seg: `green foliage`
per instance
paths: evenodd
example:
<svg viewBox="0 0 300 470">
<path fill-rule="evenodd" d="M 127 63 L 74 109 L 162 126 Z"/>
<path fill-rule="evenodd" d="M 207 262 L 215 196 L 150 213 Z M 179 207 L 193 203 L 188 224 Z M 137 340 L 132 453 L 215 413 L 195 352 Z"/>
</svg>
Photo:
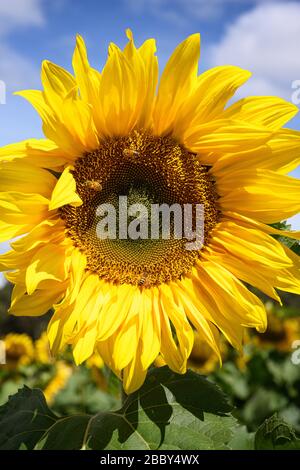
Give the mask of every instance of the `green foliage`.
<svg viewBox="0 0 300 470">
<path fill-rule="evenodd" d="M 53 407 L 55 411 L 60 414 L 69 414 L 78 413 L 78 410 L 93 414 L 100 410 L 106 411 L 118 406 L 119 402 L 116 397 L 97 388 L 91 377 L 91 371 L 83 366 L 81 366 L 74 369 L 74 371 L 68 382 L 67 386 L 60 390 L 54 400 Z"/>
<path fill-rule="evenodd" d="M 150 371 L 143 387 L 139 390 L 126 398 L 122 407 L 114 411 L 99 411 L 96 415 L 82 414 L 61 417 L 53 413 L 48 407 L 41 391 L 36 389 L 32 390 L 25 386 L 4 405 L 0 409 L 0 450 L 24 449 L 49 450 L 102 450 L 152 449 L 169 450 L 266 450 L 300 450 L 300 440 L 290 425 L 276 415 L 269 418 L 259 427 L 256 433 L 249 433 L 230 413 L 231 407 L 221 390 L 202 376 L 190 371 L 184 375 L 175 374 L 166 367 Z"/>
<path fill-rule="evenodd" d="M 38 390 L 31 390 L 25 386 L 17 394 L 11 397 L 7 403 L 0 408 L 0 450 L 8 450 L 19 449 L 21 445 L 26 446 L 26 449 L 33 449 L 37 442 L 56 420 L 56 417 L 48 408 L 43 394 Z"/>
<path fill-rule="evenodd" d="M 300 255 L 300 242 L 291 238 L 287 237 L 283 235 L 275 235 L 274 237 L 280 241 L 283 244 L 289 248 L 297 254 Z M 282 222 L 271 224 L 272 227 L 278 230 L 288 231 L 292 231 L 292 226 L 285 221 L 283 222 Z"/>
<path fill-rule="evenodd" d="M 191 371 L 183 375 L 175 374 L 166 367 L 151 370 L 142 388 L 126 398 L 121 408 L 114 411 L 100 410 L 96 415 L 80 414 L 63 417 L 54 414 L 47 406 L 41 390 L 29 390 L 26 386 L 10 399 L 8 403 L 0 408 L 0 449 L 36 448 L 41 449 L 210 449 L 253 448 L 253 436 L 248 434 L 245 428 L 241 427 L 233 416 L 229 414 L 231 407 L 222 391 L 207 379 Z"/>
<path fill-rule="evenodd" d="M 249 429 L 254 431 L 263 423 L 265 419 L 278 412 L 280 416 L 293 426 L 297 432 L 300 432 L 300 399 L 299 395 L 300 385 L 300 365 L 292 364 L 291 357 L 292 352 L 279 352 L 272 349 L 266 350 L 258 349 L 252 352 L 244 370 L 240 370 L 235 362 L 235 353 L 232 354 L 232 358 L 227 359 L 223 367 L 215 372 L 211 377 L 215 382 L 219 384 L 226 394 L 231 397 L 232 402 L 236 406 L 235 415 L 241 423 L 246 424 Z"/>
<path fill-rule="evenodd" d="M 295 434 L 294 430 L 285 422 L 281 419 L 276 416 L 278 415 L 273 415 L 262 424 L 257 431 L 255 437 L 255 450 L 300 450 L 300 441 Z"/>
</svg>

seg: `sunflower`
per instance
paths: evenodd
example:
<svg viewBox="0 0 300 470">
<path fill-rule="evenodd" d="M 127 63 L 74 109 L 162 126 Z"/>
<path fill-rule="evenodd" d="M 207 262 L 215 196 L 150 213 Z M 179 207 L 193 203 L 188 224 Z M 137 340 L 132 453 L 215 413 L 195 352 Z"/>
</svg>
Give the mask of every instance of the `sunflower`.
<svg viewBox="0 0 300 470">
<path fill-rule="evenodd" d="M 91 369 L 94 368 L 99 369 L 103 368 L 104 365 L 103 360 L 99 353 L 96 351 L 95 350 L 94 354 L 87 359 L 86 364 L 87 368 Z"/>
<path fill-rule="evenodd" d="M 35 357 L 36 361 L 42 364 L 51 364 L 53 361 L 49 345 L 49 340 L 46 332 L 43 332 L 39 338 L 35 341 Z"/>
<path fill-rule="evenodd" d="M 53 404 L 54 400 L 59 392 L 65 388 L 72 374 L 72 367 L 71 367 L 63 361 L 57 361 L 55 368 L 55 374 L 54 376 L 47 385 L 43 392 L 44 392 L 45 397 L 48 404 Z"/>
<path fill-rule="evenodd" d="M 209 374 L 216 370 L 219 362 L 218 357 L 208 344 L 195 332 L 194 344 L 188 361 L 188 366 L 193 369 L 202 374 Z M 220 349 L 221 355 L 223 362 L 226 357 L 227 351 L 227 345 L 221 340 L 219 349 Z"/>
<path fill-rule="evenodd" d="M 271 349 L 283 352 L 290 353 L 292 349 L 293 342 L 299 339 L 300 335 L 300 318 L 280 318 L 274 310 L 273 304 L 268 302 L 265 306 L 267 313 L 268 323 L 266 331 L 262 335 L 252 334 L 250 340 L 252 344 L 260 349 Z"/>
<path fill-rule="evenodd" d="M 107 61 L 101 73 L 89 65 L 84 39 L 78 36 L 73 59 L 74 76 L 56 64 L 44 61 L 41 74 L 43 91 L 29 90 L 18 93 L 32 104 L 41 116 L 46 140 L 31 139 L 0 149 L 1 180 L 0 209 L 1 240 L 17 238 L 11 245 L 12 249 L 0 258 L 1 267 L 14 285 L 10 312 L 15 315 L 41 315 L 54 305 L 54 311 L 47 333 L 54 354 L 70 343 L 76 364 L 86 361 L 95 350 L 122 381 L 126 392 L 132 392 L 142 385 L 149 367 L 159 357 L 174 371 L 184 374 L 193 345 L 195 331 L 220 358 L 218 339 L 220 331 L 235 348 L 241 349 L 244 327 L 250 327 L 262 332 L 266 329 L 267 319 L 263 303 L 244 284 L 251 285 L 280 302 L 278 289 L 300 294 L 300 259 L 272 235 L 280 233 L 270 225 L 296 214 L 300 208 L 300 182 L 286 175 L 300 163 L 300 133 L 281 127 L 298 112 L 295 106 L 276 97 L 251 97 L 226 106 L 233 94 L 250 76 L 249 72 L 234 66 L 219 66 L 198 75 L 200 35 L 191 35 L 176 48 L 163 71 L 158 88 L 158 68 L 155 41 L 150 39 L 137 48 L 128 29 L 128 42 L 124 50 L 110 43 Z M 187 251 L 185 239 L 101 239 L 96 236 L 97 208 L 103 202 L 117 206 L 118 197 L 124 194 L 132 204 L 202 204 L 205 218 L 202 249 Z M 288 233 L 284 236 L 299 238 L 299 233 Z"/>
<path fill-rule="evenodd" d="M 90 370 L 91 376 L 94 382 L 97 386 L 99 388 L 107 391 L 108 387 L 108 382 L 104 372 L 104 363 L 102 358 L 98 352 L 96 351 L 93 355 L 89 357 L 85 363 L 86 367 Z"/>
<path fill-rule="evenodd" d="M 34 359 L 34 346 L 32 341 L 30 337 L 25 334 L 9 333 L 4 337 L 5 353 L 5 365 L 10 369 L 15 369 L 23 365 L 27 365 L 31 363 Z"/>
</svg>

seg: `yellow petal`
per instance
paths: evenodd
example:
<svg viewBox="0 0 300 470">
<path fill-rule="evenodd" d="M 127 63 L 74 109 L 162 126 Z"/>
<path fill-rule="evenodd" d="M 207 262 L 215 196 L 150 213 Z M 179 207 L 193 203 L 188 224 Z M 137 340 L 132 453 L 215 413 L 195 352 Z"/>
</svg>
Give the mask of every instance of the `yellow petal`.
<svg viewBox="0 0 300 470">
<path fill-rule="evenodd" d="M 100 313 L 100 321 L 99 326 L 98 341 L 103 341 L 114 333 L 121 325 L 126 319 L 130 311 L 131 306 L 132 302 L 132 297 L 130 294 L 131 290 L 131 286 L 124 284 L 119 286 L 115 289 L 111 288 L 110 299 L 104 304 L 103 308 Z"/>
<path fill-rule="evenodd" d="M 76 182 L 71 172 L 70 167 L 66 167 L 58 180 L 56 185 L 52 193 L 51 199 L 49 205 L 49 209 L 53 210 L 63 206 L 69 204 L 75 207 L 82 205 L 82 201 L 76 191 Z"/>
<path fill-rule="evenodd" d="M 44 314 L 52 307 L 54 303 L 59 301 L 62 297 L 66 286 L 62 283 L 58 283 L 54 288 L 54 285 L 51 289 L 45 290 L 39 290 L 35 291 L 32 295 L 27 295 L 25 287 L 21 286 L 15 286 L 12 296 L 12 302 L 8 313 L 18 316 L 39 316 Z"/>
<path fill-rule="evenodd" d="M 211 235 L 211 245 L 217 250 L 225 250 L 237 257 L 244 260 L 246 264 L 264 265 L 273 268 L 279 268 L 291 266 L 291 261 L 286 255 L 282 246 L 277 240 L 257 229 L 253 228 L 247 228 L 240 224 L 230 221 L 221 221 Z"/>
<path fill-rule="evenodd" d="M 176 372 L 180 373 L 184 373 L 186 366 L 180 350 L 173 337 L 170 320 L 168 316 L 168 311 L 164 304 L 157 295 L 154 299 L 153 306 L 154 312 L 161 317 L 161 353 L 163 360 L 167 363 L 170 368 Z"/>
<path fill-rule="evenodd" d="M 82 154 L 87 150 L 86 145 L 88 141 L 90 151 L 94 148 L 97 140 L 93 127 L 91 119 L 91 114 L 87 104 L 79 101 L 73 97 L 68 95 L 64 100 L 59 114 L 49 106 L 45 99 L 43 92 L 36 90 L 28 90 L 14 93 L 28 100 L 37 111 L 43 120 L 43 130 L 46 137 L 56 143 L 71 158 L 77 157 Z M 82 128 L 89 130 L 83 143 Z M 78 132 L 76 132 L 74 118 L 79 120 Z"/>
<path fill-rule="evenodd" d="M 243 226 L 258 229 L 268 234 L 277 235 L 300 240 L 300 231 L 286 230 L 280 230 L 273 227 L 252 219 L 241 214 L 234 212 L 230 211 L 226 211 L 222 214 L 227 218 L 232 219 L 236 224 L 238 220 L 238 223 Z"/>
<path fill-rule="evenodd" d="M 62 120 L 66 127 L 72 139 L 76 146 L 81 151 L 77 155 L 88 151 L 92 151 L 99 146 L 98 136 L 94 124 L 92 117 L 92 109 L 90 105 L 78 99 L 74 99 L 71 97 L 66 97 L 62 106 Z"/>
<path fill-rule="evenodd" d="M 99 277 L 90 275 L 86 280 L 82 288 L 82 294 L 87 299 L 85 307 L 81 311 L 78 316 L 78 335 L 72 340 L 73 348 L 73 356 L 77 365 L 89 358 L 93 353 L 95 349 L 95 344 L 98 332 L 99 314 L 103 300 L 101 293 L 98 289 L 99 281 Z"/>
<path fill-rule="evenodd" d="M 49 280 L 64 281 L 67 275 L 65 267 L 65 249 L 59 245 L 47 244 L 47 245 L 37 250 L 37 251 L 32 258 L 26 272 L 26 284 L 27 292 L 30 296 L 36 290 L 42 280 Z"/>
<path fill-rule="evenodd" d="M 256 126 L 237 121 L 223 120 L 218 120 L 194 127 L 187 131 L 184 139 L 184 143 L 189 150 L 200 154 L 200 157 L 205 154 L 205 162 L 209 163 L 213 163 L 221 156 L 225 153 L 233 153 L 257 148 L 269 140 L 272 134 L 269 130 Z M 206 155 L 210 153 L 212 155 Z"/>
<path fill-rule="evenodd" d="M 7 193 L 0 193 L 0 241 L 5 241 L 14 237 L 25 233 L 31 230 L 36 225 L 48 217 L 48 212 L 47 208 L 49 201 L 41 195 L 34 194 L 30 194 L 6 192 Z"/>
<path fill-rule="evenodd" d="M 134 70 L 128 60 L 119 48 L 111 44 L 108 59 L 102 73 L 101 79 L 99 104 L 101 107 L 105 121 L 106 132 L 110 135 L 127 135 L 136 124 L 139 116 L 139 88 L 137 85 L 137 79 L 134 74 Z"/>
<path fill-rule="evenodd" d="M 190 321 L 194 326 L 201 336 L 209 345 L 212 349 L 217 355 L 221 362 L 221 359 L 219 347 L 216 341 L 215 328 L 213 324 L 206 320 L 195 304 L 191 294 L 192 290 L 192 280 L 187 278 L 179 282 L 171 284 L 171 289 L 173 286 L 173 292 L 178 304 L 182 305 L 185 312 Z"/>
<path fill-rule="evenodd" d="M 143 108 L 140 116 L 138 121 L 138 125 L 142 128 L 147 128 L 152 125 L 152 113 L 154 105 L 156 91 L 158 80 L 158 60 L 155 55 L 156 51 L 156 44 L 154 39 L 146 40 L 138 50 L 144 64 L 145 72 L 145 85 L 146 95 L 144 99 Z"/>
<path fill-rule="evenodd" d="M 170 58 L 162 74 L 160 81 L 157 99 L 153 115 L 154 125 L 154 133 L 160 135 L 172 131 L 178 113 L 181 107 L 190 95 L 197 82 L 197 76 L 198 64 L 200 53 L 200 34 L 193 34 L 181 43 L 177 47 Z"/>
<path fill-rule="evenodd" d="M 267 265 L 264 269 L 270 272 L 271 281 L 265 276 L 265 272 L 262 272 L 262 266 L 265 267 L 260 263 L 256 263 L 254 256 L 251 259 L 235 255 L 225 249 L 221 253 L 219 244 L 214 250 L 215 246 L 212 242 L 209 248 L 207 259 L 211 260 L 224 267 L 236 277 L 242 281 L 257 288 L 268 296 L 281 303 L 280 298 L 274 288 L 276 284 L 272 280 L 273 271 L 271 271 Z M 253 261 L 252 265 L 249 264 Z"/>
<path fill-rule="evenodd" d="M 224 311 L 226 311 L 226 305 L 231 306 L 231 316 L 234 312 L 235 319 L 243 326 L 255 327 L 260 331 L 264 331 L 266 328 L 266 314 L 263 303 L 253 294 L 237 279 L 228 271 L 224 268 L 212 262 L 202 262 L 201 267 L 209 277 L 209 284 L 212 294 L 218 296 L 224 307 Z"/>
<path fill-rule="evenodd" d="M 192 279 L 195 291 L 194 302 L 201 312 L 202 311 L 206 318 L 214 323 L 223 333 L 227 339 L 236 349 L 241 350 L 244 333 L 243 331 L 245 326 L 254 327 L 262 331 L 266 328 L 266 316 L 263 305 L 257 297 L 253 294 L 227 270 L 221 266 L 211 263 L 202 262 L 197 264 L 197 269 L 192 272 Z"/>
<path fill-rule="evenodd" d="M 20 160 L 24 160 L 24 162 L 43 168 L 56 169 L 66 164 L 70 159 L 69 155 L 66 153 L 53 142 L 51 140 L 43 139 L 29 139 L 20 142 L 4 146 L 5 147 L 0 148 L 0 162 L 4 162 Z"/>
<path fill-rule="evenodd" d="M 141 361 L 141 350 L 142 346 L 140 344 L 137 350 L 134 358 L 128 366 L 124 368 L 123 375 L 123 385 L 125 393 L 129 394 L 133 393 L 141 387 L 144 382 L 147 372 L 143 367 Z"/>
<path fill-rule="evenodd" d="M 218 180 L 218 191 L 222 196 L 219 201 L 222 208 L 226 211 L 240 212 L 243 215 L 254 218 L 261 222 L 269 224 L 277 222 L 293 216 L 300 211 L 300 181 L 294 178 L 277 174 L 269 170 L 262 170 L 258 169 L 255 171 L 239 171 L 229 174 Z"/>
<path fill-rule="evenodd" d="M 63 101 L 68 94 L 73 90 L 76 97 L 76 90 L 77 86 L 76 82 L 74 78 L 71 74 L 61 67 L 55 64 L 48 61 L 43 61 L 41 74 L 42 84 L 44 88 L 44 95 L 46 103 L 59 115 L 60 115 L 62 108 Z"/>
<path fill-rule="evenodd" d="M 86 47 L 83 38 L 79 35 L 76 36 L 76 46 L 74 51 L 72 64 L 78 85 L 79 85 L 80 95 L 83 101 L 90 104 L 92 107 L 92 112 L 93 120 L 99 136 L 105 134 L 105 128 L 104 117 L 100 105 L 99 107 L 101 74 L 95 69 L 90 66 L 87 55 Z"/>
<path fill-rule="evenodd" d="M 85 332 L 89 333 L 87 337 L 95 340 L 97 333 L 97 321 L 100 309 L 99 302 L 102 302 L 102 297 L 98 298 L 95 291 L 100 281 L 97 275 L 90 275 L 85 278 L 83 278 L 76 298 L 72 300 L 72 291 L 73 285 L 69 285 L 62 303 L 55 306 L 55 312 L 48 327 L 48 335 L 52 351 L 55 353 L 63 349 L 65 345 L 73 343 L 74 347 L 78 343 L 76 350 L 76 361 L 81 362 L 87 358 L 85 355 L 88 347 L 84 339 Z M 92 338 L 90 333 L 91 325 L 93 327 Z"/>
<path fill-rule="evenodd" d="M 140 322 L 140 316 L 142 316 L 142 295 L 138 289 L 131 289 L 129 294 L 131 298 L 131 307 L 128 316 L 120 327 L 118 332 L 115 335 L 113 351 L 113 360 L 117 369 L 121 370 L 129 364 L 133 359 L 135 357 L 139 342 Z"/>
<path fill-rule="evenodd" d="M 95 105 L 99 97 L 99 92 L 101 73 L 91 67 L 88 60 L 86 47 L 83 38 L 79 35 L 77 35 L 76 40 L 76 45 L 73 56 L 73 60 L 72 62 L 75 75 L 80 90 L 80 94 L 83 100 L 92 104 Z"/>
<path fill-rule="evenodd" d="M 70 303 L 73 303 L 77 297 L 83 280 L 87 262 L 86 256 L 78 250 L 79 249 L 74 248 L 71 253 L 70 266 Z"/>
<path fill-rule="evenodd" d="M 60 243 L 65 239 L 64 230 L 64 222 L 60 219 L 53 219 L 49 220 L 44 220 L 39 224 L 32 229 L 27 235 L 11 243 L 12 248 L 18 252 L 23 253 L 30 251 L 36 247 L 41 244 L 45 244 L 50 242 L 55 244 Z"/>
<path fill-rule="evenodd" d="M 1 255 L 0 256 L 0 271 L 4 271 L 12 269 L 22 269 L 26 268 L 31 259 L 33 255 L 31 251 L 23 252 L 17 252 L 13 250 L 10 250 L 10 251 Z"/>
<path fill-rule="evenodd" d="M 192 280 L 194 288 L 193 301 L 197 307 L 205 317 L 206 319 L 215 324 L 218 329 L 223 333 L 226 338 L 237 350 L 241 351 L 242 343 L 244 332 L 244 328 L 234 315 L 237 305 L 229 302 L 224 303 L 222 299 L 223 292 L 220 298 L 216 295 L 214 289 L 209 286 L 214 283 L 207 277 L 206 272 L 199 268 L 193 271 Z"/>
<path fill-rule="evenodd" d="M 45 170 L 29 164 L 27 162 L 15 160 L 16 161 L 4 162 L 6 163 L 0 161 L 0 192 L 11 191 L 26 193 L 37 193 L 48 198 L 50 196 L 57 179 L 49 172 Z"/>
<path fill-rule="evenodd" d="M 280 98 L 271 96 L 259 96 L 255 97 L 250 97 L 242 99 L 233 104 L 224 112 L 222 117 L 225 118 L 239 120 L 269 128 L 269 129 L 276 130 L 283 126 L 288 121 L 294 117 L 299 111 L 296 106 Z"/>
<path fill-rule="evenodd" d="M 153 311 L 153 298 L 152 293 L 147 290 L 144 290 L 143 295 L 142 320 L 142 326 L 140 336 L 140 340 L 142 344 L 141 363 L 144 369 L 147 369 L 154 361 L 158 355 L 160 350 L 160 334 L 159 330 L 160 324 L 160 317 L 157 318 Z"/>
<path fill-rule="evenodd" d="M 283 129 L 274 133 L 267 143 L 257 149 L 239 152 L 232 154 L 227 154 L 219 158 L 214 164 L 212 173 L 218 177 L 226 172 L 232 172 L 242 170 L 256 169 L 256 168 L 273 170 L 281 174 L 286 174 L 294 170 L 300 163 L 300 156 L 299 152 L 300 142 L 300 132 Z"/>
<path fill-rule="evenodd" d="M 179 308 L 176 304 L 171 290 L 169 286 L 163 284 L 158 287 L 161 294 L 161 300 L 165 310 L 167 313 L 175 329 L 179 345 L 181 359 L 178 372 L 183 373 L 186 371 L 186 362 L 191 352 L 194 339 L 194 334 L 183 309 Z M 172 352 L 167 352 L 164 344 L 164 349 L 162 348 L 161 351 L 163 356 L 170 368 L 174 368 L 174 364 L 177 359 L 177 353 L 173 358 L 169 358 Z M 164 342 L 162 339 L 162 346 Z M 169 363 L 168 359 L 172 361 Z"/>
<path fill-rule="evenodd" d="M 74 139 L 70 134 L 65 124 L 61 122 L 60 118 L 45 101 L 43 92 L 36 90 L 28 90 L 15 93 L 15 94 L 23 97 L 28 101 L 29 101 L 39 114 L 43 122 L 43 130 L 46 137 L 56 143 L 65 152 L 71 157 L 79 156 L 78 155 L 85 150 L 76 140 L 74 143 Z"/>
<path fill-rule="evenodd" d="M 185 134 L 188 130 L 200 125 L 216 119 L 223 119 L 223 111 L 227 103 L 236 91 L 251 75 L 251 73 L 238 67 L 232 66 L 220 66 L 208 70 L 199 76 L 192 94 L 185 99 L 175 119 L 175 123 L 174 134 L 179 138 L 184 140 Z"/>
<path fill-rule="evenodd" d="M 287 255 L 291 260 L 293 262 L 293 266 L 288 268 L 282 269 L 279 273 L 274 273 L 275 277 L 274 283 L 277 288 L 284 291 L 300 295 L 300 257 L 295 253 L 287 247 L 284 246 L 284 249 Z"/>
<path fill-rule="evenodd" d="M 132 68 L 134 72 L 138 94 L 138 99 L 137 104 L 139 108 L 138 111 L 138 116 L 137 127 L 145 129 L 151 125 L 152 117 L 152 113 L 158 78 L 158 64 L 157 57 L 155 57 L 156 47 L 154 39 L 147 40 L 138 50 L 134 43 L 132 32 L 128 29 L 127 34 L 129 41 L 124 50 L 124 54 Z"/>
<path fill-rule="evenodd" d="M 113 359 L 113 352 L 115 341 L 115 335 L 110 336 L 107 340 L 99 342 L 96 343 L 96 349 L 103 359 L 106 365 L 113 370 L 116 376 L 121 380 L 122 380 L 122 375 L 120 370 L 116 369 Z"/>
</svg>

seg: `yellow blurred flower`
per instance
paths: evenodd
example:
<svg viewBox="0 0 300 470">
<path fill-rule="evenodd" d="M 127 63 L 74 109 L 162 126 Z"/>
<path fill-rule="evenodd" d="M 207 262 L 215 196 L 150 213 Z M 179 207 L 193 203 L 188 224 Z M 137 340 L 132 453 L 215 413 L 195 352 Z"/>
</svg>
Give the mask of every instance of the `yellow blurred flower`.
<svg viewBox="0 0 300 470">
<path fill-rule="evenodd" d="M 194 343 L 189 360 L 189 367 L 201 373 L 205 374 L 209 374 L 213 372 L 217 367 L 220 362 L 219 358 L 203 339 L 196 331 L 195 334 Z M 220 347 L 222 358 L 224 358 L 227 349 L 225 344 L 221 342 Z"/>
<path fill-rule="evenodd" d="M 292 348 L 292 343 L 296 340 L 300 338 L 300 318 L 280 318 L 275 314 L 273 306 L 267 302 L 266 307 L 268 315 L 268 326 L 266 332 L 262 334 L 254 334 L 252 338 L 252 343 L 257 346 L 264 349 L 275 349 L 284 352 L 290 352 Z"/>
<path fill-rule="evenodd" d="M 88 368 L 97 368 L 99 369 L 103 367 L 104 365 L 103 359 L 102 358 L 98 352 L 96 350 L 93 355 L 89 357 L 85 363 Z"/>
<path fill-rule="evenodd" d="M 72 374 L 72 367 L 67 364 L 63 361 L 58 361 L 56 364 L 56 373 L 53 379 L 50 380 L 50 381 L 44 390 L 44 395 L 48 404 L 52 404 L 56 396 L 66 385 L 69 379 Z"/>
<path fill-rule="evenodd" d="M 4 339 L 6 360 L 6 366 L 10 368 L 16 368 L 21 365 L 26 365 L 30 363 L 34 360 L 34 347 L 33 343 L 31 339 L 28 335 L 24 334 L 11 333 L 6 335 Z"/>
<path fill-rule="evenodd" d="M 102 358 L 98 352 L 96 351 L 85 363 L 85 364 L 91 371 L 92 378 L 95 383 L 98 387 L 99 388 L 103 390 L 107 390 L 107 381 L 104 375 L 102 370 L 104 366 L 104 362 Z"/>
<path fill-rule="evenodd" d="M 43 364 L 48 364 L 52 362 L 53 360 L 51 353 L 50 348 L 48 337 L 46 332 L 43 332 L 39 339 L 35 341 L 35 343 L 36 361 Z"/>
</svg>

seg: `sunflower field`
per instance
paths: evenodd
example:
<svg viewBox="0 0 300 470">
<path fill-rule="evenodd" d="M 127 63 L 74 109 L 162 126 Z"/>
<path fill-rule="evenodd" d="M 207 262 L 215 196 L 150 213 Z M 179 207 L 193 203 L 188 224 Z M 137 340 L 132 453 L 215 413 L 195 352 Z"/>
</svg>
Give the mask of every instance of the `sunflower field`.
<svg viewBox="0 0 300 470">
<path fill-rule="evenodd" d="M 206 450 L 299 449 L 300 423 L 300 319 L 298 302 L 295 296 L 289 295 L 285 297 L 285 307 L 280 307 L 269 301 L 265 301 L 269 321 L 267 330 L 264 334 L 253 333 L 248 335 L 242 354 L 238 354 L 227 342 L 223 341 L 221 347 L 223 366 L 219 365 L 218 356 L 195 334 L 195 340 L 188 364 L 189 372 L 183 376 L 177 376 L 164 366 L 151 369 L 141 390 L 124 399 L 119 380 L 104 364 L 100 355 L 96 353 L 79 366 L 75 366 L 71 352 L 68 348 L 56 359 L 51 354 L 45 326 L 51 313 L 35 322 L 11 321 L 6 312 L 10 288 L 7 284 L 2 290 L 0 325 L 1 337 L 6 347 L 6 364 L 0 367 L 0 414 L 3 425 L 0 435 L 1 449 L 80 449 L 84 446 L 93 449 L 186 449 Z M 103 420 L 91 433 L 85 444 L 84 434 L 91 420 L 100 415 Z M 132 430 L 128 430 L 126 424 L 126 413 L 135 411 Z M 110 417 L 111 410 L 119 410 L 117 422 Z M 64 417 L 70 418 L 70 427 L 63 428 Z M 62 433 L 67 430 L 73 434 L 72 442 Z M 158 403 L 163 408 L 156 414 L 155 409 Z M 20 439 L 18 429 L 26 434 Z M 50 431 L 53 422 L 57 426 Z M 185 396 L 185 387 L 190 396 Z M 181 434 L 185 428 L 185 439 Z"/>
</svg>

